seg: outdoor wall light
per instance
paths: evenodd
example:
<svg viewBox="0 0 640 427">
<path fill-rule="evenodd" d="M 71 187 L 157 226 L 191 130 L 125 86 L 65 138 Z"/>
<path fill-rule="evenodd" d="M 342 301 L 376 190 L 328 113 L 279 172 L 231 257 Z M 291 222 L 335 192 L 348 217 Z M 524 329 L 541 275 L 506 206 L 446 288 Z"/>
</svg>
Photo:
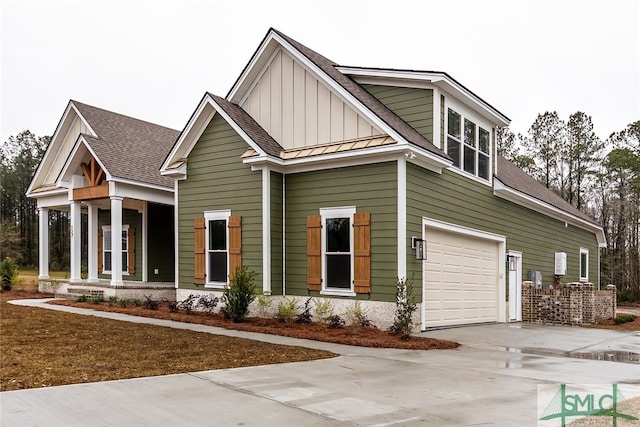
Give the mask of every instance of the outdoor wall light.
<svg viewBox="0 0 640 427">
<path fill-rule="evenodd" d="M 427 259 L 426 252 L 426 241 L 422 239 L 419 239 L 415 237 L 412 237 L 412 248 L 414 248 L 416 252 L 415 251 L 416 260 L 425 260 Z"/>
<path fill-rule="evenodd" d="M 516 257 L 508 254 L 506 255 L 509 269 L 509 271 L 516 271 L 517 269 Z"/>
</svg>

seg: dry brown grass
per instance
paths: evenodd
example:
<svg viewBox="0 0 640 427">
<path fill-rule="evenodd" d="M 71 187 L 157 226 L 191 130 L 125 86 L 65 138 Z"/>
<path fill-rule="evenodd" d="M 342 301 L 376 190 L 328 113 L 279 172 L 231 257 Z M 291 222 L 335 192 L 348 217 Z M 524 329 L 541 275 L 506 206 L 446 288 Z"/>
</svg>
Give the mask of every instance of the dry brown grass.
<svg viewBox="0 0 640 427">
<path fill-rule="evenodd" d="M 277 345 L 243 339 L 112 320 L 8 304 L 7 300 L 19 298 L 39 298 L 45 295 L 36 293 L 26 284 L 13 291 L 0 293 L 0 391 L 99 381 L 248 366 L 312 360 L 334 357 L 333 353 L 298 347 Z"/>
</svg>

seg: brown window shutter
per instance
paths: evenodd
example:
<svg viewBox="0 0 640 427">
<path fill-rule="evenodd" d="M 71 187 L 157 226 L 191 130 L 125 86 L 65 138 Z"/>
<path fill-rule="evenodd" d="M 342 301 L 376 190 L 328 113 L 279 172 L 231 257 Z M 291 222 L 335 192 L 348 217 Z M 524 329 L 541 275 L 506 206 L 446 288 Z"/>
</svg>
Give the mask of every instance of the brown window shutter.
<svg viewBox="0 0 640 427">
<path fill-rule="evenodd" d="M 128 260 L 128 274 L 135 274 L 135 264 L 136 260 L 135 253 L 135 228 L 128 228 L 128 240 L 127 244 L 128 254 L 127 252 Z"/>
<path fill-rule="evenodd" d="M 194 223 L 194 258 L 195 262 L 194 277 L 194 284 L 201 285 L 205 284 L 205 218 L 199 217 L 201 218 L 195 218 Z"/>
<path fill-rule="evenodd" d="M 371 238 L 370 213 L 354 213 L 354 289 L 356 293 L 371 293 Z"/>
<path fill-rule="evenodd" d="M 98 246 L 97 251 L 98 252 L 97 257 L 98 269 L 98 273 L 102 273 L 103 269 L 103 230 L 101 226 L 98 227 L 98 231 L 97 246 Z"/>
<path fill-rule="evenodd" d="M 322 220 L 320 215 L 307 216 L 307 282 L 309 290 L 318 291 L 322 290 L 321 251 Z"/>
<path fill-rule="evenodd" d="M 230 216 L 228 220 L 229 236 L 229 277 L 232 278 L 235 273 L 237 267 L 242 266 L 242 255 L 241 220 L 241 216 Z"/>
</svg>

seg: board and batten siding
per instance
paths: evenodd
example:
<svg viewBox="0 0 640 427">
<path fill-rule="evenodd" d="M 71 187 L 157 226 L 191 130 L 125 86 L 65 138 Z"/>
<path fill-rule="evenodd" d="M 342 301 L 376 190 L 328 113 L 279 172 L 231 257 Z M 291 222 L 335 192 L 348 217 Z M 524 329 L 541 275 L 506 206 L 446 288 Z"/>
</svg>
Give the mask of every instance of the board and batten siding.
<svg viewBox="0 0 640 427">
<path fill-rule="evenodd" d="M 285 213 L 286 221 L 286 283 L 286 295 L 310 295 L 307 286 L 306 228 L 306 218 L 310 215 L 319 215 L 320 208 L 355 206 L 357 212 L 371 213 L 371 300 L 394 301 L 397 270 L 397 162 L 386 162 L 382 163 L 286 175 L 285 179 L 286 199 Z M 358 294 L 358 298 L 369 298 L 366 294 Z M 319 293 L 311 292 L 314 296 Z"/>
<path fill-rule="evenodd" d="M 433 141 L 433 90 L 429 89 L 424 89 L 376 85 L 364 84 L 364 88 L 397 115 L 410 125 L 429 141 Z"/>
<path fill-rule="evenodd" d="M 205 211 L 222 210 L 230 209 L 233 216 L 242 216 L 242 264 L 257 273 L 256 286 L 262 289 L 262 176 L 260 171 L 252 172 L 250 167 L 242 163 L 241 156 L 249 146 L 220 115 L 216 114 L 213 118 L 192 150 L 187 161 L 187 179 L 178 183 L 179 269 L 179 287 L 185 289 L 203 289 L 194 285 L 194 218 L 203 216 Z"/>
<path fill-rule="evenodd" d="M 280 50 L 273 58 L 240 106 L 252 116 L 256 122 L 286 149 L 291 149 L 379 135 L 381 131 L 347 105 L 326 86 L 287 53 Z"/>
<path fill-rule="evenodd" d="M 44 178 L 43 182 L 39 182 L 38 185 L 55 183 L 57 178 L 65 163 L 71 151 L 75 145 L 80 134 L 84 134 L 91 135 L 91 132 L 80 117 L 75 114 L 75 110 L 71 109 L 75 116 L 71 124 L 62 139 L 62 142 L 48 174 Z"/>
<path fill-rule="evenodd" d="M 424 217 L 505 236 L 508 250 L 520 251 L 523 255 L 523 279 L 527 281 L 527 270 L 540 270 L 545 284 L 553 283 L 554 259 L 554 252 L 567 252 L 567 275 L 561 278 L 562 282 L 579 281 L 579 249 L 583 247 L 589 249 L 589 280 L 597 284 L 598 272 L 598 245 L 594 234 L 571 225 L 565 226 L 565 222 L 550 217 L 494 196 L 492 188 L 446 170 L 440 176 L 411 164 L 407 164 L 407 235 L 422 236 L 422 218 Z M 408 274 L 414 273 L 417 282 L 422 277 L 421 262 L 408 257 Z"/>
</svg>

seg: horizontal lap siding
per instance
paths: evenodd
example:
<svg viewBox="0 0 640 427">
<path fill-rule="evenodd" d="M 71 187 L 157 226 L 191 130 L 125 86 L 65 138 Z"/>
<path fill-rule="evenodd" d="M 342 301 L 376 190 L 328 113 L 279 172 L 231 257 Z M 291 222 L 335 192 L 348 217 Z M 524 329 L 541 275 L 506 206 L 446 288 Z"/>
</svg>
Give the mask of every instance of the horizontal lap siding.
<svg viewBox="0 0 640 427">
<path fill-rule="evenodd" d="M 406 122 L 414 128 L 422 135 L 430 141 L 433 141 L 433 91 L 429 89 L 423 89 L 374 85 L 363 85 L 363 87 Z"/>
<path fill-rule="evenodd" d="M 287 175 L 285 184 L 286 192 L 286 294 L 291 295 L 307 295 L 306 248 L 306 218 L 310 215 L 318 215 L 320 208 L 347 206 L 355 206 L 357 212 L 371 212 L 371 300 L 393 301 L 394 297 L 397 272 L 397 214 L 397 169 L 395 161 L 377 164 Z"/>
<path fill-rule="evenodd" d="M 589 278 L 593 283 L 597 282 L 598 266 L 597 261 L 598 253 L 597 242 L 593 234 L 571 225 L 566 228 L 563 222 L 494 196 L 492 188 L 473 181 L 453 172 L 445 171 L 439 175 L 424 170 L 410 163 L 407 168 L 407 202 L 408 224 L 407 235 L 421 235 L 422 217 L 438 220 L 506 236 L 507 240 L 507 250 L 521 251 L 523 255 L 523 273 L 525 280 L 528 269 L 542 271 L 544 284 L 553 283 L 554 252 L 566 252 L 568 260 L 568 274 L 562 278 L 562 282 L 579 281 L 579 247 L 589 248 Z M 420 262 L 409 259 L 408 271 L 414 271 L 417 277 L 421 276 Z"/>
<path fill-rule="evenodd" d="M 283 259 L 282 255 L 283 225 L 283 213 L 282 209 L 283 191 L 282 187 L 283 177 L 281 173 L 271 172 L 271 264 L 271 287 L 273 295 L 282 295 L 282 291 L 283 275 L 282 271 Z"/>
<path fill-rule="evenodd" d="M 252 172 L 249 167 L 242 163 L 241 156 L 249 147 L 242 139 L 217 113 L 196 144 L 189 156 L 187 164 L 187 179 L 178 183 L 179 214 L 179 288 L 198 289 L 194 284 L 194 218 L 203 216 L 205 211 L 230 209 L 232 215 L 242 216 L 242 263 L 257 273 L 256 281 L 257 287 L 262 288 L 262 223 L 261 172 Z"/>
</svg>

